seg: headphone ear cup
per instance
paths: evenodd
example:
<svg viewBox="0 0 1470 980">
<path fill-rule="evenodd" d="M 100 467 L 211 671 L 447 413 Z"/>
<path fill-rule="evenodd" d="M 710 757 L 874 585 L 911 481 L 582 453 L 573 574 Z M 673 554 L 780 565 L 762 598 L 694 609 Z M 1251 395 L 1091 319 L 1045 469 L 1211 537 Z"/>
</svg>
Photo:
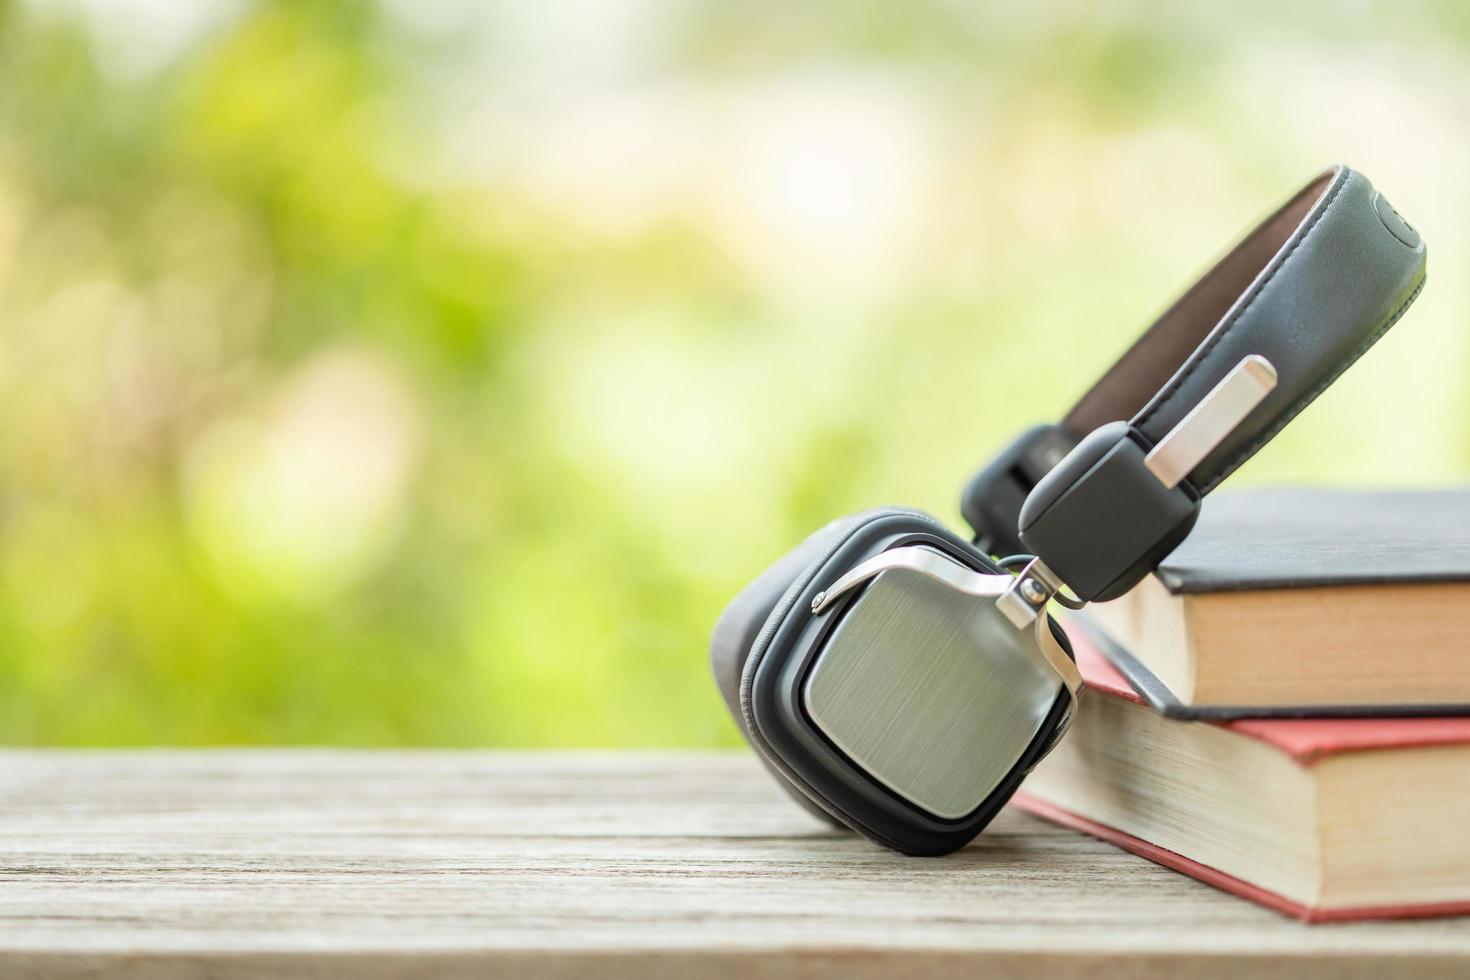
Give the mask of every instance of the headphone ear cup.
<svg viewBox="0 0 1470 980">
<path fill-rule="evenodd" d="M 711 635 L 710 662 L 716 684 L 731 715 L 748 741 L 749 737 L 740 703 L 741 676 L 756 641 L 785 593 L 807 567 L 821 558 L 835 542 L 846 534 L 857 518 L 851 517 L 831 523 L 815 533 L 772 565 L 734 597 L 719 617 Z M 835 826 L 844 826 L 839 820 L 811 800 L 757 752 L 765 767 L 795 801 L 815 816 Z"/>
</svg>

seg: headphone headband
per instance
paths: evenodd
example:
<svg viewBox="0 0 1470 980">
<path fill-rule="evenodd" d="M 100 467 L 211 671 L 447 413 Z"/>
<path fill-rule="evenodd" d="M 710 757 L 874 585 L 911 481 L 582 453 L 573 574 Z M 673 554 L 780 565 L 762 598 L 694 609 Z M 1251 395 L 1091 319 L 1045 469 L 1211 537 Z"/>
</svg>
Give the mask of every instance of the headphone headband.
<svg viewBox="0 0 1470 980">
<path fill-rule="evenodd" d="M 1376 341 L 1408 309 L 1425 281 L 1425 250 L 1420 237 L 1360 173 L 1340 165 L 1316 177 L 1248 235 L 1162 315 L 1081 398 L 1060 423 L 1026 430 L 969 481 L 960 506 L 981 547 L 994 555 L 1036 550 L 1021 540 L 1022 508 L 1034 488 L 1091 432 L 1126 419 L 1129 438 L 1147 453 L 1175 428 L 1248 357 L 1263 357 L 1275 371 L 1275 387 L 1191 468 L 1181 485 L 1196 502 L 1248 459 Z"/>
</svg>

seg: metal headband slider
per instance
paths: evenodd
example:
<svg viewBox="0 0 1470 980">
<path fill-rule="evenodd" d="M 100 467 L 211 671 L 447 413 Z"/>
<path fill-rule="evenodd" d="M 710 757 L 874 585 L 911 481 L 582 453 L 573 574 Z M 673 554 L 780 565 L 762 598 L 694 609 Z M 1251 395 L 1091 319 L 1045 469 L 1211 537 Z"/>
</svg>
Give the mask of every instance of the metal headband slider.
<svg viewBox="0 0 1470 980">
<path fill-rule="evenodd" d="M 1274 366 L 1264 357 L 1252 353 L 1244 358 L 1183 417 L 1145 456 L 1145 466 L 1166 489 L 1173 489 L 1216 449 L 1276 387 L 1278 377 Z"/>
</svg>

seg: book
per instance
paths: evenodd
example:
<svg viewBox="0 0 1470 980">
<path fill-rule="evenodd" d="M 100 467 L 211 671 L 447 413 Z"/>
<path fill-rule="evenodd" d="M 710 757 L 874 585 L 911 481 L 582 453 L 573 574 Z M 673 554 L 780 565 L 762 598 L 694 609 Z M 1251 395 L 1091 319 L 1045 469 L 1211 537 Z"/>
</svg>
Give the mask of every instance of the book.
<svg viewBox="0 0 1470 980">
<path fill-rule="evenodd" d="M 1014 802 L 1032 813 L 1088 833 L 1215 886 L 1306 921 L 1410 917 L 1470 913 L 1470 848 L 1465 842 L 1466 813 L 1470 813 L 1470 718 L 1246 719 L 1225 722 L 1169 720 L 1150 708 L 1088 639 L 1073 632 L 1073 647 L 1087 685 L 1070 733 L 1028 778 Z"/>
<path fill-rule="evenodd" d="M 1213 714 L 1470 714 L 1470 489 L 1369 492 L 1289 487 L 1212 495 L 1190 537 L 1149 577 L 1122 598 L 1089 607 L 1088 616 L 1127 654 L 1117 664 L 1157 706 L 1214 709 Z"/>
</svg>

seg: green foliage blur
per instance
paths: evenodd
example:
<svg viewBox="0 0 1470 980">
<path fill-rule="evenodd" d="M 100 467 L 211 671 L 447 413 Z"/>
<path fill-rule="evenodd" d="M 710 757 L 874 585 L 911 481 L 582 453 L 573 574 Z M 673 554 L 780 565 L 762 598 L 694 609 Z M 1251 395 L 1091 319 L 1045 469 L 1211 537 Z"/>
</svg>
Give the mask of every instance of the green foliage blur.
<svg viewBox="0 0 1470 980">
<path fill-rule="evenodd" d="M 0 2 L 0 741 L 45 744 L 679 745 L 735 743 L 704 664 L 706 635 L 723 603 L 744 581 L 818 525 L 862 506 L 906 501 L 952 520 L 966 473 L 1017 428 L 1056 416 L 1212 255 L 1319 168 L 1341 159 L 1366 172 L 1430 242 L 1430 285 L 1419 305 L 1376 351 L 1241 474 L 1241 480 L 1438 484 L 1470 475 L 1467 236 L 1470 214 L 1470 7 L 1460 3 L 1079 3 L 725 4 L 692 0 L 557 0 L 535 2 Z"/>
</svg>

